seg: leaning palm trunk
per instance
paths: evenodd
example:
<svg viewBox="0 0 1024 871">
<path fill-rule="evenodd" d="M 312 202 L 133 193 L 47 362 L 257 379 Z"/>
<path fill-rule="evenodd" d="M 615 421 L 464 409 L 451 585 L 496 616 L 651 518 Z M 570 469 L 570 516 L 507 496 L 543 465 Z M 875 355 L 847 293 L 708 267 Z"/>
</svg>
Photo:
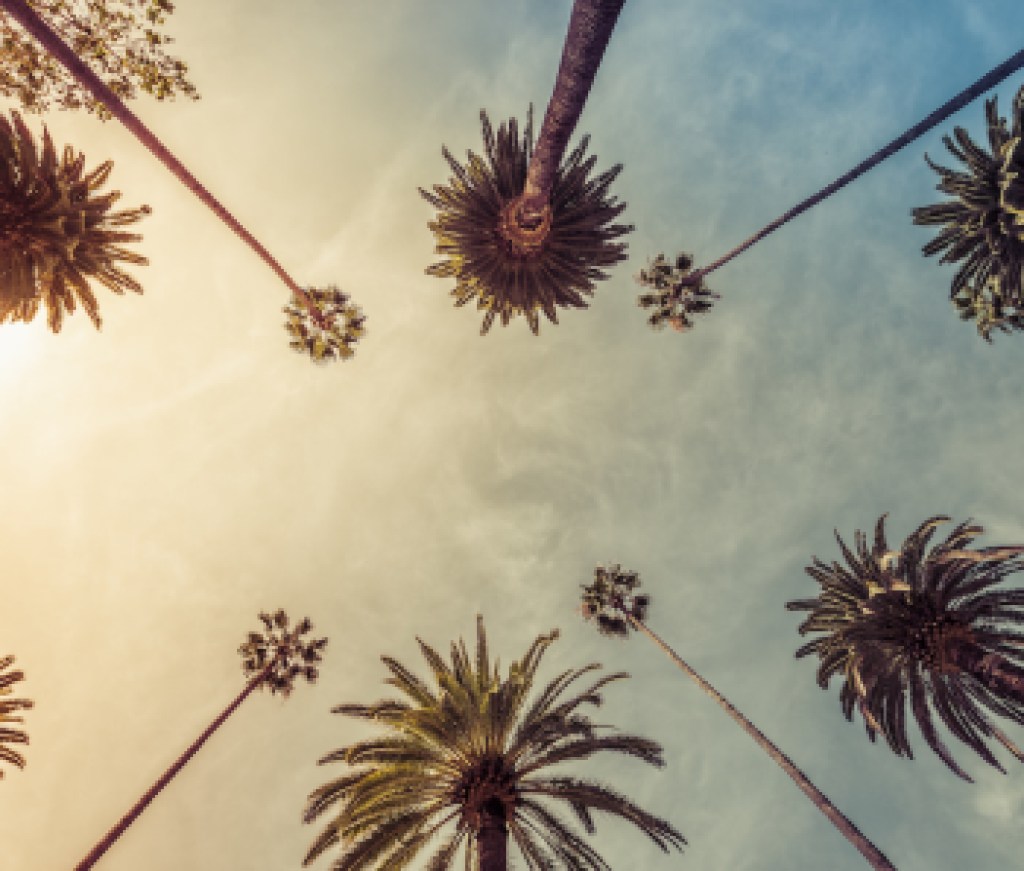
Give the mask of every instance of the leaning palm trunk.
<svg viewBox="0 0 1024 871">
<path fill-rule="evenodd" d="M 80 82 L 87 90 L 172 172 L 175 176 L 230 227 L 275 273 L 306 307 L 314 321 L 319 324 L 322 319 L 318 308 L 308 293 L 299 287 L 272 255 L 249 233 L 128 108 L 124 103 L 74 52 L 24 0 L 0 0 L 0 9 L 4 9 Z"/>
<path fill-rule="evenodd" d="M 575 0 L 554 88 L 529 165 L 521 203 L 521 216 L 526 221 L 539 219 L 544 208 L 548 204 L 556 175 L 573 131 L 582 112 L 613 30 L 625 0 Z"/>
<path fill-rule="evenodd" d="M 705 268 L 694 271 L 682 279 L 683 286 L 695 286 L 707 275 L 713 272 L 794 218 L 821 202 L 889 157 L 967 105 L 983 93 L 997 85 L 1013 73 L 1024 67 L 1024 49 L 994 69 L 900 136 L 859 164 L 850 171 L 791 209 L 767 225 L 744 242 Z"/>
<path fill-rule="evenodd" d="M 815 805 L 867 860 L 876 871 L 896 871 L 895 867 L 877 847 L 816 788 L 803 772 L 736 708 L 686 663 L 657 635 L 642 622 L 627 612 L 622 612 L 632 627 L 646 635 L 672 659 L 676 665 L 700 686 L 703 691 L 713 698 L 768 755 L 776 761 Z"/>
<path fill-rule="evenodd" d="M 263 670 L 253 677 L 240 693 L 165 772 L 122 818 L 96 845 L 82 861 L 76 866 L 75 871 L 88 871 L 147 807 L 156 796 L 191 759 L 207 740 L 267 677 L 277 664 L 276 660 L 270 662 Z"/>
</svg>

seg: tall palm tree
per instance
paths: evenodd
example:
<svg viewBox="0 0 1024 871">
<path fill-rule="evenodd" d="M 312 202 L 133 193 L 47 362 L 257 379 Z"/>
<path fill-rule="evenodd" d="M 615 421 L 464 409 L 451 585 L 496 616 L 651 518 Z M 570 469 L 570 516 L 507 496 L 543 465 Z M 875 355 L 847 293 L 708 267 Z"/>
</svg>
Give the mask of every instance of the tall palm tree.
<svg viewBox="0 0 1024 871">
<path fill-rule="evenodd" d="M 24 768 L 25 760 L 22 754 L 10 748 L 8 744 L 29 744 L 28 735 L 21 729 L 9 727 L 5 723 L 23 723 L 23 718 L 14 714 L 17 710 L 33 708 L 33 702 L 27 699 L 7 698 L 13 691 L 13 685 L 24 679 L 24 673 L 19 670 L 12 671 L 8 669 L 14 661 L 15 657 L 10 655 L 0 658 L 0 760 L 13 764 L 20 768 Z M 0 768 L 0 780 L 5 775 Z"/>
<path fill-rule="evenodd" d="M 650 292 L 638 296 L 638 305 L 643 308 L 655 308 L 654 313 L 648 317 L 648 323 L 658 330 L 667 323 L 680 333 L 694 328 L 689 316 L 707 312 L 714 306 L 712 300 L 719 299 L 720 295 L 710 290 L 700 281 L 695 285 L 687 284 L 684 280 L 692 270 L 693 260 L 691 256 L 681 251 L 671 267 L 664 254 L 659 254 L 646 270 L 641 270 L 636 280 L 642 285 L 648 287 Z"/>
<path fill-rule="evenodd" d="M 918 123 L 848 172 L 786 212 L 707 267 L 693 271 L 682 280 L 688 285 L 697 285 L 702 279 L 790 221 L 827 198 L 909 144 L 984 93 L 1024 66 L 1024 49 L 1001 64 Z"/>
<path fill-rule="evenodd" d="M 480 111 L 487 163 L 470 151 L 464 168 L 444 146 L 441 151 L 455 175 L 447 186 L 435 185 L 433 194 L 420 189 L 421 195 L 439 211 L 436 220 L 427 224 L 436 237 L 436 252 L 449 258 L 426 269 L 428 274 L 457 279 L 453 294 L 459 307 L 474 298 L 485 313 L 480 333 L 485 335 L 498 315 L 506 326 L 515 315 L 524 315 L 534 335 L 539 332 L 539 312 L 557 324 L 557 307 L 586 308 L 583 296 L 593 295 L 594 281 L 608 277 L 602 270 L 625 258 L 625 245 L 611 241 L 634 229 L 631 225 L 609 224 L 626 207 L 607 195 L 608 187 L 622 168 L 620 164 L 591 180 L 596 157 L 583 158 L 590 137 L 585 136 L 563 164 L 563 156 L 589 93 L 624 0 L 575 0 L 553 93 L 544 118 L 537 144 L 533 146 L 532 105 L 521 143 L 515 119 L 500 125 L 496 138 L 485 111 Z"/>
<path fill-rule="evenodd" d="M 992 735 L 1022 762 L 1024 753 L 990 722 L 985 709 L 1024 725 L 1024 635 L 1008 627 L 1024 622 L 1024 590 L 986 590 L 1024 567 L 1024 546 L 967 548 L 984 529 L 967 521 L 956 526 L 944 542 L 924 551 L 937 525 L 951 520 L 945 516 L 930 517 L 907 538 L 898 552 L 888 550 L 882 514 L 876 525 L 873 545 L 869 551 L 865 534 L 856 531 L 854 553 L 835 535 L 848 567 L 814 560 L 805 571 L 823 587 L 817 598 L 787 602 L 787 609 L 811 612 L 798 631 L 825 633 L 797 650 L 797 658 L 816 652 L 820 660 L 816 681 L 824 690 L 835 673 L 844 675 L 839 702 L 848 721 L 857 703 L 872 743 L 880 732 L 896 754 L 913 758 L 904 725 L 908 691 L 911 710 L 928 745 L 961 779 L 972 780 L 956 763 L 935 731 L 931 708 L 950 732 L 1000 771 L 1006 772 L 984 742 Z"/>
<path fill-rule="evenodd" d="M 963 262 L 951 283 L 951 297 L 963 320 L 975 319 L 978 331 L 988 343 L 993 327 L 1005 332 L 1024 329 L 1024 87 L 1020 88 L 1013 103 L 1012 127 L 1008 132 L 1005 119 L 999 116 L 995 96 L 984 104 L 990 153 L 975 144 L 963 127 L 954 128 L 955 144 L 949 136 L 942 137 L 946 148 L 967 167 L 968 173 L 957 172 L 925 160 L 942 178 L 936 188 L 956 199 L 912 210 L 915 225 L 945 225 L 941 232 L 921 250 L 928 256 L 944 250 L 940 263 Z"/>
<path fill-rule="evenodd" d="M 289 697 L 297 677 L 303 677 L 312 684 L 319 674 L 315 665 L 321 661 L 320 653 L 328 643 L 326 638 L 306 640 L 302 637 L 314 628 L 308 618 L 301 619 L 292 629 L 288 628 L 288 618 L 282 609 L 272 615 L 261 611 L 259 617 L 265 628 L 265 633 L 250 632 L 246 641 L 237 649 L 243 658 L 243 672 L 250 678 L 245 687 L 122 818 L 96 845 L 76 867 L 76 871 L 91 869 L 117 839 L 212 735 L 256 688 L 268 687 L 272 695 L 279 692 L 285 697 Z"/>
<path fill-rule="evenodd" d="M 120 261 L 144 265 L 147 259 L 122 247 L 122 243 L 139 241 L 142 236 L 118 229 L 150 213 L 150 207 L 111 212 L 120 192 L 98 193 L 109 175 L 113 162 L 107 161 L 85 174 L 83 156 L 66 145 L 59 160 L 51 138 L 44 125 L 41 153 L 19 113 L 11 111 L 11 121 L 0 115 L 0 321 L 31 321 L 44 302 L 51 331 L 59 332 L 65 312 L 72 313 L 79 303 L 98 329 L 101 325 L 98 303 L 88 281 L 93 278 L 120 295 L 127 290 L 142 293 L 141 285 L 116 265 Z"/>
<path fill-rule="evenodd" d="M 567 804 L 588 834 L 594 832 L 593 811 L 616 815 L 634 824 L 665 852 L 686 842 L 676 829 L 605 786 L 579 777 L 549 775 L 546 770 L 557 763 L 584 759 L 603 751 L 628 754 L 660 768 L 663 762 L 659 744 L 634 735 L 603 733 L 580 708 L 601 703 L 600 688 L 627 675 L 607 674 L 573 696 L 566 693 L 579 678 L 600 667 L 593 664 L 561 673 L 527 704 L 538 664 L 558 631 L 539 636 L 504 679 L 490 662 L 482 619 L 478 615 L 476 654 L 471 658 L 463 641 L 452 645 L 450 666 L 430 646 L 418 641 L 438 686 L 433 688 L 391 657 L 381 657 L 392 675 L 385 681 L 402 692 L 409 700 L 340 705 L 332 710 L 387 726 L 389 734 L 343 747 L 323 757 L 319 763 L 344 762 L 354 768 L 310 793 L 303 820 L 312 822 L 336 805 L 335 815 L 309 849 L 303 864 L 308 865 L 332 847 L 341 844 L 343 851 L 331 867 L 337 871 L 377 868 L 404 869 L 438 836 L 426 867 L 434 871 L 448 870 L 464 841 L 467 866 L 483 871 L 506 871 L 510 834 L 530 871 L 547 871 L 558 865 L 582 871 L 608 871 L 607 863 L 553 811 L 548 802 Z M 455 831 L 441 834 L 452 823 Z"/>
<path fill-rule="evenodd" d="M 585 619 L 595 619 L 599 631 L 603 634 L 623 638 L 628 637 L 630 629 L 641 632 L 654 642 L 676 665 L 722 707 L 731 718 L 790 776 L 800 789 L 866 859 L 873 868 L 895 871 L 894 866 L 874 844 L 820 792 L 795 764 L 722 695 L 686 663 L 657 635 L 647 627 L 645 620 L 651 600 L 648 595 L 636 592 L 641 583 L 637 572 L 622 571 L 619 565 L 596 567 L 593 585 L 583 585 L 582 612 Z"/>
<path fill-rule="evenodd" d="M 313 342 L 292 343 L 293 347 L 309 352 L 314 360 L 349 357 L 352 343 L 363 333 L 362 320 L 355 307 L 346 304 L 340 308 L 345 323 L 338 324 L 318 307 L 316 288 L 300 288 L 278 262 L 184 166 L 134 114 L 120 98 L 99 78 L 24 0 L 0 0 L 0 8 L 5 10 L 38 41 L 115 117 L 173 173 L 176 177 L 219 217 L 266 263 L 291 291 L 294 303 L 302 305 L 307 320 L 305 332 L 315 337 Z M 299 338 L 290 322 L 294 313 L 286 307 L 289 320 L 285 327 L 294 338 Z M 325 293 L 330 296 L 334 289 L 329 288 Z M 351 310 L 356 313 L 352 318 L 348 314 Z"/>
</svg>

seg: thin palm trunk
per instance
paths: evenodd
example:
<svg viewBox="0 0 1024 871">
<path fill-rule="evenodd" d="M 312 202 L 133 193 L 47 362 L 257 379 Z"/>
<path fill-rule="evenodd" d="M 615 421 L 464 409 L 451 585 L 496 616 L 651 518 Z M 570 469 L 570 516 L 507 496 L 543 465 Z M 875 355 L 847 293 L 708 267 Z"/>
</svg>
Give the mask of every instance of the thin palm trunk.
<svg viewBox="0 0 1024 871">
<path fill-rule="evenodd" d="M 769 739 L 726 699 L 686 663 L 658 636 L 643 623 L 624 610 L 622 613 L 633 627 L 647 636 L 674 661 L 676 665 L 700 686 L 702 690 L 718 702 L 726 711 L 757 744 L 776 761 L 815 805 L 868 861 L 871 866 L 879 871 L 897 871 L 891 863 L 860 831 L 855 825 L 838 810 L 824 794 L 820 792 L 793 762 L 772 743 Z"/>
<path fill-rule="evenodd" d="M 0 0 L 0 9 L 4 9 L 56 59 L 144 145 L 189 189 L 230 227 L 275 273 L 304 304 L 316 322 L 321 323 L 319 310 L 309 295 L 302 290 L 270 253 L 249 233 L 128 108 L 124 103 L 74 52 L 24 0 Z"/>
<path fill-rule="evenodd" d="M 156 796 L 198 751 L 207 740 L 264 680 L 278 662 L 275 658 L 263 670 L 253 677 L 241 692 L 166 771 L 89 853 L 76 867 L 74 871 L 88 871 L 146 808 Z"/>
<path fill-rule="evenodd" d="M 507 827 L 502 814 L 485 814 L 477 840 L 477 852 L 480 871 L 507 871 Z"/>
<path fill-rule="evenodd" d="M 529 165 L 521 205 L 523 221 L 536 220 L 549 200 L 556 173 L 591 89 L 606 48 L 625 0 L 576 0 L 573 6 L 566 38 L 554 88 Z"/>
<path fill-rule="evenodd" d="M 995 86 L 1024 66 L 1024 49 L 994 69 L 924 119 L 865 160 L 850 171 L 774 220 L 744 242 L 705 268 L 697 270 L 682 279 L 684 285 L 695 285 L 704 277 L 728 262 L 794 218 L 816 205 L 897 152 Z"/>
</svg>

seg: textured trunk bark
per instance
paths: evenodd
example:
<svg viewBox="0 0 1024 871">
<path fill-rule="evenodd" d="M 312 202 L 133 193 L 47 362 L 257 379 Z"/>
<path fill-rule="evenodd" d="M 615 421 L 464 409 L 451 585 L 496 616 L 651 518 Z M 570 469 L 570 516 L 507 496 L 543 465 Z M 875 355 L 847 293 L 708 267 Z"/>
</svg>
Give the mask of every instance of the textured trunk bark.
<svg viewBox="0 0 1024 871">
<path fill-rule="evenodd" d="M 74 871 L 88 871 L 146 808 L 156 796 L 194 755 L 206 741 L 226 720 L 266 677 L 274 666 L 273 660 L 260 673 L 253 677 L 243 690 L 201 734 L 186 750 L 103 838 L 76 867 Z"/>
<path fill-rule="evenodd" d="M 612 32 L 625 0 L 575 0 L 554 88 L 529 165 L 522 200 L 523 219 L 538 221 L 544 206 L 548 203 L 556 172 L 563 158 L 568 142 L 581 114 Z"/>
<path fill-rule="evenodd" d="M 480 871 L 507 871 L 507 827 L 503 816 L 499 813 L 489 813 L 485 811 L 482 815 L 481 827 L 477 839 L 477 848 Z"/>
<path fill-rule="evenodd" d="M 249 233 L 128 108 L 124 103 L 74 52 L 24 0 L 0 0 L 0 9 L 5 10 L 55 58 L 144 145 L 190 190 L 219 217 L 260 257 L 305 305 L 316 322 L 321 323 L 320 312 L 307 293 L 301 289 L 262 245 Z"/>
<path fill-rule="evenodd" d="M 974 642 L 957 640 L 949 645 L 948 652 L 951 662 L 963 671 L 969 673 L 991 691 L 1001 697 L 1024 703 L 1024 670 L 998 654 L 988 652 Z"/>
<path fill-rule="evenodd" d="M 717 701 L 743 730 L 787 773 L 814 804 L 867 860 L 876 871 L 897 871 L 891 862 L 859 830 L 855 825 L 838 810 L 824 794 L 813 785 L 800 769 L 741 713 L 686 663 L 658 636 L 643 623 L 635 619 L 627 612 L 622 613 L 634 628 L 646 635 L 710 696 Z"/>
</svg>

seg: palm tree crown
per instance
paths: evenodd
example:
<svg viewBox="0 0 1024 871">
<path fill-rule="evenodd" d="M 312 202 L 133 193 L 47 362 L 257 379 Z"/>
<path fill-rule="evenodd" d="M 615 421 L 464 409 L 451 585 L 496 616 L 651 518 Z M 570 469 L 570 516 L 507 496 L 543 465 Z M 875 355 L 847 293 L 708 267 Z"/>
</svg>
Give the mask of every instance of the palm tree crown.
<svg viewBox="0 0 1024 871">
<path fill-rule="evenodd" d="M 289 619 L 283 609 L 279 609 L 273 614 L 261 611 L 258 615 L 265 629 L 264 633 L 250 631 L 245 642 L 237 650 L 242 657 L 243 672 L 247 678 L 254 679 L 262 675 L 261 685 L 269 688 L 272 694 L 280 692 L 286 699 L 293 690 L 296 677 L 302 676 L 310 683 L 314 683 L 318 677 L 317 663 L 323 661 L 320 652 L 329 644 L 326 638 L 304 639 L 314 626 L 308 617 L 297 622 L 293 628 L 288 628 Z"/>
<path fill-rule="evenodd" d="M 120 295 L 126 290 L 142 293 L 141 285 L 116 265 L 118 261 L 146 265 L 147 259 L 122 247 L 123 243 L 140 241 L 141 235 L 116 229 L 134 222 L 151 211 L 148 206 L 116 212 L 109 211 L 120 195 L 117 191 L 99 194 L 113 165 L 109 160 L 85 174 L 84 157 L 66 146 L 59 160 L 50 135 L 44 126 L 41 153 L 29 129 L 17 112 L 11 111 L 11 121 L 0 115 L 0 321 L 32 321 L 42 303 L 46 305 L 49 327 L 54 333 L 60 330 L 65 312 L 72 313 L 79 303 L 98 329 L 101 325 L 98 304 L 88 281 L 94 279 Z"/>
<path fill-rule="evenodd" d="M 1024 86 L 1014 99 L 1011 128 L 1007 130 L 1006 119 L 999 116 L 995 96 L 984 104 L 990 153 L 977 145 L 962 126 L 954 128 L 955 143 L 948 135 L 942 140 L 952 155 L 966 165 L 968 172 L 958 172 L 935 164 L 925 155 L 929 166 L 941 176 L 937 189 L 956 198 L 950 201 L 911 210 L 916 225 L 944 225 L 942 231 L 922 249 L 926 255 L 944 252 L 939 262 L 952 263 L 963 261 L 951 284 L 951 297 L 964 320 L 975 319 L 979 333 L 989 342 L 993 327 L 1005 332 L 1024 328 L 1024 162 Z"/>
<path fill-rule="evenodd" d="M 597 853 L 547 806 L 549 801 L 566 802 L 589 834 L 594 831 L 593 811 L 616 815 L 633 823 L 665 851 L 686 842 L 672 825 L 647 813 L 620 794 L 590 780 L 545 774 L 556 763 L 584 759 L 604 750 L 627 754 L 659 767 L 663 764 L 660 746 L 651 740 L 624 734 L 602 734 L 580 708 L 601 703 L 600 688 L 627 675 L 607 674 L 573 696 L 566 695 L 571 684 L 600 666 L 592 665 L 560 673 L 527 705 L 537 666 L 558 631 L 537 638 L 520 661 L 512 663 L 505 678 L 490 664 L 482 620 L 478 617 L 476 655 L 471 658 L 463 641 L 452 645 L 450 666 L 429 645 L 418 642 L 438 684 L 435 690 L 391 657 L 381 657 L 392 674 L 386 682 L 408 696 L 408 701 L 381 701 L 371 705 L 345 704 L 332 710 L 386 725 L 391 734 L 346 746 L 323 757 L 320 763 L 343 762 L 356 768 L 311 793 L 303 818 L 310 823 L 337 804 L 337 813 L 311 847 L 303 863 L 308 865 L 332 846 L 342 844 L 344 851 L 332 867 L 338 871 L 375 868 L 402 869 L 450 823 L 455 830 L 442 836 L 425 867 L 438 871 L 448 868 L 464 842 L 468 868 L 476 857 L 481 871 L 506 868 L 506 839 L 510 833 L 530 871 L 546 871 L 559 863 L 579 871 L 605 871 L 609 867 Z"/>
<path fill-rule="evenodd" d="M 8 670 L 16 657 L 8 655 L 0 658 L 0 760 L 13 764 L 20 768 L 24 768 L 25 762 L 23 755 L 7 746 L 9 744 L 29 744 L 28 736 L 23 730 L 7 726 L 8 723 L 23 723 L 23 718 L 14 714 L 17 710 L 33 708 L 33 702 L 27 699 L 7 698 L 13 691 L 13 685 L 25 678 L 21 670 Z M 5 775 L 0 768 L 0 779 Z"/>
<path fill-rule="evenodd" d="M 984 743 L 992 735 L 1024 762 L 1024 754 L 988 721 L 984 708 L 1024 725 L 1024 636 L 1006 627 L 1024 622 L 1024 590 L 985 590 L 1024 567 L 1024 546 L 967 549 L 967 545 L 984 530 L 967 522 L 956 525 L 944 542 L 924 551 L 936 527 L 951 518 L 940 516 L 930 518 L 905 540 L 899 552 L 887 549 L 883 515 L 876 524 L 873 548 L 868 549 L 866 536 L 857 530 L 854 554 L 835 533 L 848 568 L 815 560 L 805 571 L 823 587 L 817 598 L 787 602 L 787 609 L 811 612 L 798 631 L 826 633 L 796 650 L 797 658 L 816 652 L 820 660 L 816 681 L 824 689 L 833 675 L 841 673 L 846 678 L 840 693 L 840 705 L 848 721 L 857 702 L 872 742 L 880 731 L 894 752 L 912 758 L 905 727 L 905 710 L 908 692 L 911 710 L 927 743 L 960 778 L 971 780 L 956 763 L 936 733 L 930 707 L 952 734 L 1000 771 L 1005 771 Z"/>
</svg>

